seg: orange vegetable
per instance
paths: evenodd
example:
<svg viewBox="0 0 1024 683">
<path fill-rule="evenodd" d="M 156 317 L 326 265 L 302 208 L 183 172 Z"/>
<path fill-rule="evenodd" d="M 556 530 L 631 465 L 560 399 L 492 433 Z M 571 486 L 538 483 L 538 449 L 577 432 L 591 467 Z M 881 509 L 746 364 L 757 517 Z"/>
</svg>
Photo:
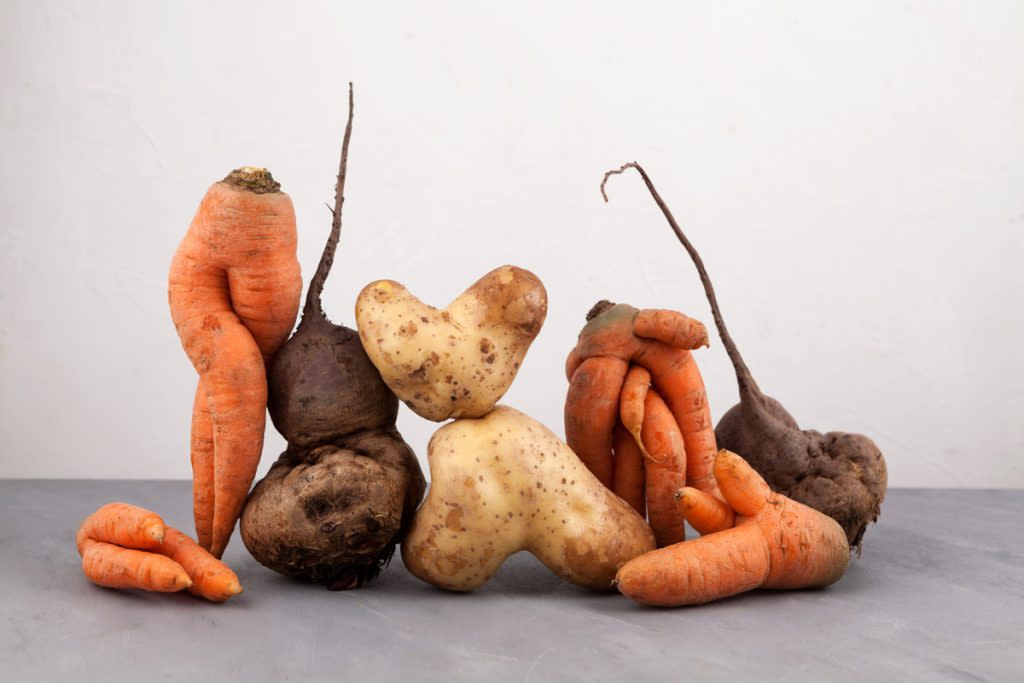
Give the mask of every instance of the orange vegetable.
<svg viewBox="0 0 1024 683">
<path fill-rule="evenodd" d="M 637 439 L 636 440 L 620 421 L 616 426 L 613 435 L 614 463 L 614 480 L 612 489 L 614 493 L 631 505 L 642 517 L 646 517 L 646 502 L 645 486 L 646 482 L 645 463 L 645 458 Z"/>
<path fill-rule="evenodd" d="M 646 450 L 642 441 L 641 432 L 644 420 L 644 410 L 645 402 L 651 383 L 651 375 L 643 366 L 631 365 L 625 377 L 619 399 L 620 403 L 619 410 L 620 419 L 622 424 L 634 438 L 641 450 L 646 456 Z"/>
<path fill-rule="evenodd" d="M 76 543 L 83 560 L 83 571 L 90 580 L 101 586 L 124 589 L 131 588 L 170 593 L 187 587 L 192 593 L 218 603 L 242 591 L 237 576 L 228 567 L 179 530 L 166 526 L 160 516 L 148 510 L 124 503 L 110 503 L 97 510 L 82 522 L 76 536 Z"/>
<path fill-rule="evenodd" d="M 82 568 L 87 578 L 94 583 L 104 587 L 120 589 L 129 589 L 133 588 L 159 592 L 175 592 L 191 586 L 192 581 L 184 569 L 174 561 L 161 555 L 140 550 L 124 548 L 113 544 L 87 539 L 82 549 Z"/>
<path fill-rule="evenodd" d="M 659 548 L 682 541 L 684 537 L 684 521 L 675 504 L 675 493 L 686 482 L 686 454 L 682 436 L 671 413 L 657 391 L 651 390 L 646 394 L 642 435 L 642 439 L 648 454 L 646 461 L 646 495 L 648 520 Z"/>
<path fill-rule="evenodd" d="M 836 521 L 826 515 L 770 490 L 766 482 L 739 456 L 728 451 L 719 451 L 714 464 L 714 474 L 726 501 L 737 516 L 734 527 L 643 554 L 627 563 L 617 573 L 616 582 L 620 592 L 638 602 L 649 605 L 672 606 L 699 604 L 727 597 L 756 588 L 789 589 L 830 585 L 841 577 L 848 566 L 850 552 L 845 533 Z M 693 493 L 701 500 L 700 491 L 683 491 L 684 500 Z M 701 518 L 687 514 L 691 524 Z M 684 512 L 698 510 L 699 506 L 684 508 Z"/>
<path fill-rule="evenodd" d="M 628 367 L 627 360 L 611 357 L 596 357 L 583 360 L 574 370 L 565 406 L 565 429 L 567 443 L 593 474 L 608 488 L 613 488 L 613 473 L 612 450 L 613 430 L 619 414 L 619 396 Z"/>
<path fill-rule="evenodd" d="M 155 551 L 174 561 L 186 571 L 191 580 L 190 592 L 213 602 L 221 602 L 243 591 L 237 576 L 226 564 L 214 557 L 187 535 L 180 531 L 167 526 L 164 541 Z"/>
<path fill-rule="evenodd" d="M 265 169 L 245 168 L 234 171 L 209 189 L 173 259 L 169 277 L 169 300 L 172 317 L 184 349 L 200 375 L 193 415 L 192 444 L 194 514 L 200 543 L 218 557 L 223 553 L 255 475 L 262 450 L 267 394 L 264 364 L 290 334 L 298 312 L 301 278 L 297 259 L 295 219 L 291 201 Z"/>
</svg>

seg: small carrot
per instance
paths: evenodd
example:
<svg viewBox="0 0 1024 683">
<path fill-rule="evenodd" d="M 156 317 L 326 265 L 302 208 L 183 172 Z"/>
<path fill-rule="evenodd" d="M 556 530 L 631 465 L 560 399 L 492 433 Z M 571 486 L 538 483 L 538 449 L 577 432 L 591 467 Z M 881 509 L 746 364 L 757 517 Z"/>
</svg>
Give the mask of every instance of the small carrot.
<svg viewBox="0 0 1024 683">
<path fill-rule="evenodd" d="M 614 493 L 631 505 L 642 517 L 646 518 L 645 487 L 645 456 L 638 441 L 621 422 L 616 425 L 613 435 L 614 462 L 614 481 L 612 489 Z"/>
<path fill-rule="evenodd" d="M 161 592 L 174 592 L 192 586 L 192 581 L 184 569 L 177 563 L 162 555 L 146 551 L 126 548 L 109 543 L 87 539 L 82 547 L 82 566 L 86 577 L 95 584 L 105 587 L 121 589 L 133 588 Z"/>
<path fill-rule="evenodd" d="M 112 502 L 103 506 L 85 518 L 81 524 L 76 535 L 76 544 L 80 554 L 84 552 L 87 541 L 97 541 L 136 549 L 149 549 L 158 547 L 165 537 L 165 525 L 163 519 L 155 513 L 123 502 Z"/>
<path fill-rule="evenodd" d="M 213 602 L 221 602 L 242 592 L 242 587 L 236 574 L 225 564 L 213 556 L 184 533 L 171 527 L 167 527 L 163 542 L 155 551 L 177 563 L 186 571 L 191 580 L 190 592 Z"/>
<path fill-rule="evenodd" d="M 593 474 L 608 488 L 613 488 L 613 473 L 612 450 L 613 430 L 619 414 L 619 397 L 623 381 L 628 369 L 628 362 L 612 357 L 595 357 L 584 360 L 574 372 L 565 404 L 565 430 L 567 443 Z"/>
<path fill-rule="evenodd" d="M 679 512 L 699 534 L 703 535 L 731 528 L 735 525 L 735 513 L 724 501 L 717 497 L 695 488 L 685 487 L 676 492 L 676 499 Z"/>
<path fill-rule="evenodd" d="M 238 169 L 209 189 L 171 263 L 168 293 L 172 317 L 184 349 L 200 375 L 199 398 L 194 402 L 192 440 L 195 515 L 199 540 L 218 558 L 224 551 L 252 483 L 262 451 L 267 397 L 265 362 L 290 334 L 298 312 L 301 279 L 296 253 L 295 219 L 291 201 L 266 170 L 247 167 Z M 212 444 L 212 467 L 208 446 Z"/>
<path fill-rule="evenodd" d="M 641 437 L 641 431 L 644 420 L 644 410 L 645 402 L 651 383 L 651 377 L 649 372 L 646 368 L 636 365 L 631 365 L 625 377 L 620 395 L 619 415 L 622 424 L 634 438 L 645 456 L 647 456 Z"/>
<path fill-rule="evenodd" d="M 723 450 L 715 458 L 714 471 L 721 493 L 737 515 L 735 527 L 644 554 L 625 564 L 617 573 L 616 584 L 624 595 L 643 604 L 669 606 L 700 604 L 757 588 L 790 589 L 828 585 L 840 579 L 849 564 L 850 552 L 845 533 L 836 521 L 826 515 L 772 491 L 764 480 L 739 455 Z"/>
<path fill-rule="evenodd" d="M 675 493 L 686 480 L 686 454 L 682 436 L 668 408 L 656 390 L 650 390 L 645 398 L 642 440 L 649 455 L 645 462 L 646 484 L 647 516 L 658 546 L 662 547 L 683 541 L 684 536 L 684 521 L 675 504 Z"/>
</svg>

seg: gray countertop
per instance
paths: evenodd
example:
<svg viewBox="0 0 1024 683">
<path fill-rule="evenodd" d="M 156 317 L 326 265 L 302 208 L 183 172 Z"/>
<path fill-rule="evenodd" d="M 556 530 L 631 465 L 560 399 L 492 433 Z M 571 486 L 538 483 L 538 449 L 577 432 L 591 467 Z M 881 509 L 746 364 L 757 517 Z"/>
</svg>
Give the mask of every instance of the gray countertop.
<svg viewBox="0 0 1024 683">
<path fill-rule="evenodd" d="M 236 535 L 224 558 L 237 572 L 247 592 L 223 605 L 209 604 L 185 594 L 122 592 L 96 588 L 83 577 L 73 540 L 78 521 L 104 503 L 122 499 L 158 511 L 170 525 L 191 530 L 189 484 L 184 482 L 0 480 L 0 610 L 0 678 L 6 681 L 81 680 L 411 681 L 800 680 L 876 680 L 1024 681 L 1024 491 L 893 490 L 885 502 L 881 522 L 868 529 L 864 551 L 839 583 L 824 590 L 781 593 L 759 592 L 701 607 L 670 610 L 643 608 L 615 594 L 596 595 L 561 582 L 528 554 L 514 555 L 488 585 L 473 594 L 450 594 L 425 585 L 407 573 L 397 557 L 376 584 L 356 591 L 334 592 L 286 580 L 254 562 Z"/>
</svg>

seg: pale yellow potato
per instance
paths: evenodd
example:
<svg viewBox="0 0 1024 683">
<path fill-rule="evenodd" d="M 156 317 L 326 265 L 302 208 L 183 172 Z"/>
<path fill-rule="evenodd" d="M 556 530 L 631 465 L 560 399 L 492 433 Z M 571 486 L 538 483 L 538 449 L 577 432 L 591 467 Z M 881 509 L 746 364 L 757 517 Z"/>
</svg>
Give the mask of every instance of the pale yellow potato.
<svg viewBox="0 0 1024 683">
<path fill-rule="evenodd" d="M 541 329 L 547 310 L 547 293 L 541 281 L 529 271 L 514 266 L 506 265 L 493 270 L 470 287 L 444 309 L 437 309 L 422 302 L 401 284 L 391 280 L 381 280 L 368 284 L 357 298 L 355 316 L 361 340 L 366 352 L 391 390 L 414 411 L 424 418 L 440 422 L 453 417 L 479 417 L 485 415 L 504 394 L 514 379 L 530 345 Z"/>
<path fill-rule="evenodd" d="M 633 508 L 601 484 L 566 445 L 540 423 L 513 408 L 498 406 L 482 419 L 459 419 L 440 428 L 431 439 L 428 455 L 431 481 L 428 497 L 416 513 L 411 529 L 401 545 L 403 561 L 411 573 L 430 584 L 453 591 L 468 591 L 483 585 L 510 555 L 523 549 L 532 553 L 556 574 L 569 581 L 596 590 L 609 590 L 618 568 L 636 556 L 656 548 L 653 532 Z"/>
</svg>

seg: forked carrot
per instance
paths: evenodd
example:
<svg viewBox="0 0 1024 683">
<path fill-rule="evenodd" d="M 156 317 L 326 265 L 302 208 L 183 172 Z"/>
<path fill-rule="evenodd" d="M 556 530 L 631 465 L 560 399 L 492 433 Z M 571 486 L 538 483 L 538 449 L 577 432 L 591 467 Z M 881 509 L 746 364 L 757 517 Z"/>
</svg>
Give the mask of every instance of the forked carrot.
<svg viewBox="0 0 1024 683">
<path fill-rule="evenodd" d="M 218 557 L 223 553 L 255 475 L 262 449 L 267 393 L 264 364 L 289 335 L 297 315 L 302 281 L 296 256 L 295 214 L 290 200 L 266 170 L 247 167 L 235 171 L 209 189 L 173 259 L 169 277 L 169 304 L 184 349 L 201 377 L 193 411 L 192 448 L 195 517 L 199 541 Z"/>
<path fill-rule="evenodd" d="M 846 534 L 836 521 L 826 515 L 772 491 L 763 479 L 738 455 L 722 450 L 716 457 L 714 471 L 721 493 L 737 517 L 734 527 L 643 554 L 627 563 L 617 572 L 616 583 L 621 593 L 640 603 L 663 606 L 700 604 L 757 588 L 790 589 L 828 585 L 838 580 L 846 570 L 851 556 Z M 700 520 L 687 514 L 691 524 Z"/>
</svg>

